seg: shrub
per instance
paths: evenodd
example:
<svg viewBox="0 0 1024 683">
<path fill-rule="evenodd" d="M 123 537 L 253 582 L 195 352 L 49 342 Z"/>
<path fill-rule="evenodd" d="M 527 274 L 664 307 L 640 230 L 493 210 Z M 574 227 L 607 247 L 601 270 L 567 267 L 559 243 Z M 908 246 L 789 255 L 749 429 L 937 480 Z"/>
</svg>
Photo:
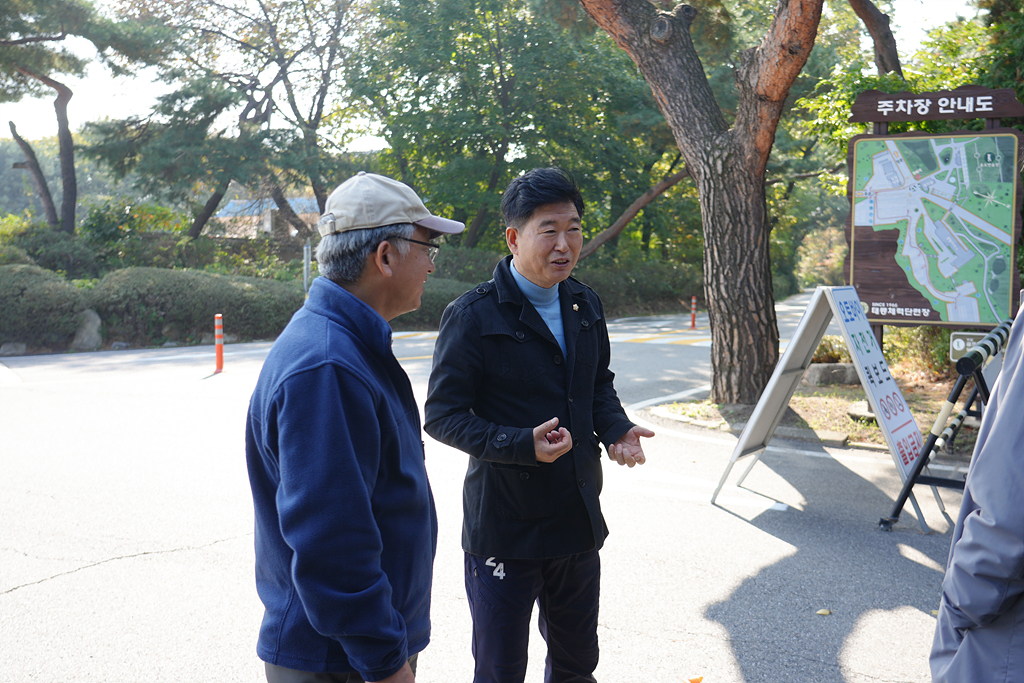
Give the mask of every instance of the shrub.
<svg viewBox="0 0 1024 683">
<path fill-rule="evenodd" d="M 10 243 L 26 252 L 40 267 L 60 273 L 72 279 L 95 277 L 100 273 L 100 257 L 96 249 L 83 240 L 43 224 L 38 224 L 13 236 Z"/>
<path fill-rule="evenodd" d="M 916 327 L 886 327 L 883 336 L 883 353 L 890 366 L 898 365 L 905 371 L 924 374 L 935 379 L 946 379 L 958 376 L 954 363 L 949 360 L 949 343 L 951 330 L 943 327 L 925 325 Z"/>
<path fill-rule="evenodd" d="M 79 237 L 96 251 L 104 267 L 108 270 L 134 266 L 151 267 L 172 267 L 176 264 L 177 248 L 181 233 L 188 227 L 188 221 L 183 214 L 153 203 L 137 202 L 123 198 L 118 198 L 90 208 L 79 227 Z"/>
<path fill-rule="evenodd" d="M 12 214 L 6 214 L 0 218 L 0 245 L 13 244 L 20 236 L 29 231 L 34 227 L 29 217 Z"/>
<path fill-rule="evenodd" d="M 36 265 L 35 261 L 21 248 L 13 245 L 0 243 L 0 265 L 13 265 L 17 264 Z"/>
<path fill-rule="evenodd" d="M 223 313 L 225 333 L 236 334 L 242 340 L 275 338 L 305 300 L 301 284 L 235 276 L 224 276 L 196 271 L 169 270 L 153 268 L 128 268 L 110 273 L 87 292 L 88 300 L 104 321 L 109 337 L 139 345 L 154 345 L 175 337 L 185 341 L 198 341 L 204 332 L 213 330 L 214 314 Z"/>
<path fill-rule="evenodd" d="M 812 357 L 812 363 L 851 363 L 852 359 L 844 340 L 841 336 L 831 335 L 824 335 Z"/>
<path fill-rule="evenodd" d="M 63 350 L 70 343 L 77 328 L 76 316 L 86 307 L 82 291 L 67 282 L 58 275 L 37 266 L 27 265 L 3 265 L 0 269 L 0 342 L 23 342 L 31 347 L 49 350 Z"/>
<path fill-rule="evenodd" d="M 776 301 L 781 301 L 799 292 L 799 288 L 796 276 L 791 273 L 778 273 L 772 275 L 773 292 L 773 296 Z"/>
<path fill-rule="evenodd" d="M 844 284 L 844 276 L 843 267 L 848 248 L 843 229 L 838 227 L 830 226 L 808 234 L 804 237 L 802 245 L 798 249 L 797 276 L 802 287 L 809 287 L 818 285 L 837 286 Z"/>
<path fill-rule="evenodd" d="M 137 202 L 124 198 L 118 198 L 90 208 L 79 226 L 79 232 L 84 238 L 101 245 L 112 245 L 127 239 L 131 239 L 146 233 L 180 233 L 188 227 L 188 222 L 184 214 L 153 203 Z"/>
<path fill-rule="evenodd" d="M 679 264 L 630 258 L 613 260 L 607 259 L 588 259 L 575 269 L 574 277 L 592 287 L 601 298 L 608 317 L 671 313 L 679 313 L 685 311 L 681 301 L 686 303 L 687 310 L 692 296 L 697 296 L 699 301 L 704 300 L 701 268 L 688 264 Z"/>
<path fill-rule="evenodd" d="M 473 287 L 477 282 L 470 283 L 437 277 L 433 274 L 426 282 L 420 308 L 416 311 L 404 314 L 391 321 L 392 327 L 397 330 L 434 330 L 438 329 L 441 317 L 446 306 L 451 302 Z"/>
<path fill-rule="evenodd" d="M 204 247 L 201 240 L 208 240 L 212 238 L 199 238 L 195 244 L 183 242 L 178 249 L 190 249 L 195 254 L 200 254 L 202 249 L 207 249 L 208 262 L 202 266 L 205 271 L 226 274 L 241 275 L 287 281 L 302 281 L 303 265 L 301 248 L 297 250 L 298 254 L 273 240 L 264 238 L 246 239 L 213 238 L 214 248 Z M 311 266 L 311 275 L 316 275 L 316 266 L 314 262 Z"/>
<path fill-rule="evenodd" d="M 491 279 L 495 265 L 506 253 L 473 248 L 445 245 L 440 251 L 435 263 L 436 269 L 432 277 L 440 279 L 451 280 L 476 284 Z"/>
</svg>

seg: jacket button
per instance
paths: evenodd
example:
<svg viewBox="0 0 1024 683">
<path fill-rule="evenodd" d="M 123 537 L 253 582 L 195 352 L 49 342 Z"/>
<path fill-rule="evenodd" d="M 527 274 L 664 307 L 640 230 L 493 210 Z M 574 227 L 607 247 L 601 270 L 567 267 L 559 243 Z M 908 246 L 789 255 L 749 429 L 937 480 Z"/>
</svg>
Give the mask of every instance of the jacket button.
<svg viewBox="0 0 1024 683">
<path fill-rule="evenodd" d="M 586 483 L 585 479 L 581 478 L 580 478 L 578 482 L 580 487 L 585 489 Z"/>
<path fill-rule="evenodd" d="M 568 401 L 571 403 L 574 401 L 573 396 L 570 394 L 568 397 Z"/>
<path fill-rule="evenodd" d="M 553 360 L 556 365 L 558 365 L 562 363 L 563 359 L 561 355 L 555 355 Z"/>
<path fill-rule="evenodd" d="M 585 319 L 581 323 L 584 328 L 585 328 L 589 326 L 589 321 Z"/>
<path fill-rule="evenodd" d="M 517 331 L 514 335 L 518 338 L 516 339 L 522 340 L 525 338 L 525 334 L 521 331 Z"/>
<path fill-rule="evenodd" d="M 579 440 L 576 438 L 574 438 L 573 441 L 573 446 L 574 448 L 578 448 L 579 446 Z"/>
<path fill-rule="evenodd" d="M 504 433 L 500 433 L 497 437 L 497 441 L 503 441 L 507 439 L 507 435 Z"/>
<path fill-rule="evenodd" d="M 482 287 L 478 287 L 476 290 L 476 293 L 481 294 L 486 294 L 486 289 Z"/>
<path fill-rule="evenodd" d="M 523 480 L 527 480 L 531 477 L 530 476 L 528 472 L 521 472 L 519 477 Z"/>
</svg>

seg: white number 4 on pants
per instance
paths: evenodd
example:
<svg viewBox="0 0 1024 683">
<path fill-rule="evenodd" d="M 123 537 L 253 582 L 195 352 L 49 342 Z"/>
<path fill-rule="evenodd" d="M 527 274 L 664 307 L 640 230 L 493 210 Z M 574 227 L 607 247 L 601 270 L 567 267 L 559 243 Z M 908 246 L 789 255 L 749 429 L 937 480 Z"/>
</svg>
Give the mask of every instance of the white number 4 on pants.
<svg viewBox="0 0 1024 683">
<path fill-rule="evenodd" d="M 491 573 L 495 576 L 499 578 L 499 580 L 503 580 L 505 576 L 504 563 L 502 562 L 495 563 L 495 557 L 491 557 L 486 560 L 485 564 L 490 567 L 495 567 L 494 571 Z"/>
</svg>

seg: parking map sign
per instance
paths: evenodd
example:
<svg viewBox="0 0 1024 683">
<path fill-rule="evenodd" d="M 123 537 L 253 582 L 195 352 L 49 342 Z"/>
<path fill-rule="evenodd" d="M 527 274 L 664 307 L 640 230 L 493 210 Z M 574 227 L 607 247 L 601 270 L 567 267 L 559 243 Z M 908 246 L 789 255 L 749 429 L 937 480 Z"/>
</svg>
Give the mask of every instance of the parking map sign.
<svg viewBox="0 0 1024 683">
<path fill-rule="evenodd" d="M 1014 252 L 1020 228 L 1020 163 L 1024 136 L 1013 130 L 1001 129 L 997 132 L 936 135 L 916 133 L 891 136 L 858 135 L 850 142 L 851 210 L 849 280 L 866 306 L 866 318 L 875 324 L 901 323 L 964 326 L 994 326 L 1011 316 L 1019 286 Z"/>
<path fill-rule="evenodd" d="M 876 419 L 903 480 L 908 478 L 921 451 L 923 441 L 920 430 L 887 366 L 872 330 L 863 306 L 855 288 L 847 286 L 824 288 L 841 330 Z"/>
</svg>

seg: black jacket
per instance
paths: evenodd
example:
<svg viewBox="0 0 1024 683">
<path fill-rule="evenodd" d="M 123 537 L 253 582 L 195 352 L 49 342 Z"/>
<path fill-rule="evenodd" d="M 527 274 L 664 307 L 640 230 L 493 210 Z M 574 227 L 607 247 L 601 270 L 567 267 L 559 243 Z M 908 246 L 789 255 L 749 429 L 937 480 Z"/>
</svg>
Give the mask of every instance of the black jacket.
<svg viewBox="0 0 1024 683">
<path fill-rule="evenodd" d="M 614 375 L 609 369 L 610 347 L 600 299 L 590 288 L 571 278 L 558 285 L 567 354 L 567 359 L 542 318 L 514 281 L 507 257 L 496 266 L 493 279 L 464 294 L 448 306 L 442 317 L 425 408 L 425 431 L 436 439 L 466 452 L 471 456 L 464 487 L 463 549 L 471 554 L 513 559 L 557 557 L 600 548 L 608 532 L 598 503 L 603 479 L 599 440 L 609 447 L 632 427 L 612 386 Z M 536 462 L 532 428 L 556 416 L 573 437 L 573 449 L 551 464 Z"/>
</svg>

